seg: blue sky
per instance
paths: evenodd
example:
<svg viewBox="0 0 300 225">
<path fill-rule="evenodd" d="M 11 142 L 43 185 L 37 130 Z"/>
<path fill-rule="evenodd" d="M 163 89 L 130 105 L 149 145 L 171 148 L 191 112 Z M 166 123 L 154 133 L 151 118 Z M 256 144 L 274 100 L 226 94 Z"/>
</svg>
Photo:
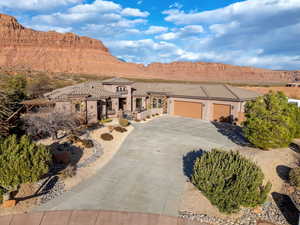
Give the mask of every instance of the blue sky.
<svg viewBox="0 0 300 225">
<path fill-rule="evenodd" d="M 54 30 L 61 32 L 72 32 L 102 40 L 110 50 L 112 54 L 127 61 L 146 64 L 154 62 L 190 61 L 218 62 L 239 65 L 275 69 L 295 69 L 300 70 L 300 0 L 248 0 L 242 1 L 226 0 L 180 0 L 176 1 L 168 0 L 68 0 L 0 0 L 0 12 L 16 16 L 22 24 L 33 29 L 45 31 Z"/>
</svg>

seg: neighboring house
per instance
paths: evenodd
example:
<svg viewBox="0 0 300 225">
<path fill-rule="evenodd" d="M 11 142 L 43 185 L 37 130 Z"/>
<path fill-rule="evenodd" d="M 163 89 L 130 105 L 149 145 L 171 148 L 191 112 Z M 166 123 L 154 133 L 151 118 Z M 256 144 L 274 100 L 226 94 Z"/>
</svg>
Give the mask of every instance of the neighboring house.
<svg viewBox="0 0 300 225">
<path fill-rule="evenodd" d="M 289 83 L 285 86 L 288 87 L 300 87 L 300 82 L 296 82 L 292 83 Z"/>
<path fill-rule="evenodd" d="M 61 112 L 81 114 L 89 124 L 104 118 L 111 117 L 130 116 L 136 119 L 143 119 L 156 113 L 174 115 L 185 117 L 196 118 L 208 121 L 243 121 L 244 103 L 248 100 L 254 99 L 260 95 L 255 92 L 223 84 L 192 84 L 170 83 L 147 83 L 135 82 L 121 78 L 114 78 L 102 81 L 96 81 L 88 82 L 55 90 L 44 95 L 50 105 L 54 105 L 55 110 Z"/>
<path fill-rule="evenodd" d="M 288 101 L 289 103 L 293 103 L 297 105 L 299 108 L 300 106 L 300 100 L 296 99 L 290 99 L 289 97 Z"/>
</svg>

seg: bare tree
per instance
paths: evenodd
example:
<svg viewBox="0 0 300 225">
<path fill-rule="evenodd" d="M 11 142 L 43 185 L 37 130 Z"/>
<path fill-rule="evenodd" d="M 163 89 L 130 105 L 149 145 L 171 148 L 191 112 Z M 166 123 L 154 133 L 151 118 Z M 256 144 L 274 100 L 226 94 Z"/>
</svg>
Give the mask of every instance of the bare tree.
<svg viewBox="0 0 300 225">
<path fill-rule="evenodd" d="M 50 136 L 54 139 L 58 139 L 58 132 L 61 131 L 65 131 L 72 130 L 79 126 L 80 125 L 80 121 L 75 115 L 71 114 L 62 113 L 53 111 L 53 112 L 44 113 L 30 114 L 27 115 L 23 117 L 25 127 L 27 134 L 33 136 L 33 137 Z"/>
<path fill-rule="evenodd" d="M 0 92 L 0 137 L 3 136 L 7 136 L 9 133 L 9 129 L 10 131 L 11 126 L 7 120 L 9 117 L 13 112 L 7 107 L 8 101 L 7 97 L 4 93 Z"/>
</svg>

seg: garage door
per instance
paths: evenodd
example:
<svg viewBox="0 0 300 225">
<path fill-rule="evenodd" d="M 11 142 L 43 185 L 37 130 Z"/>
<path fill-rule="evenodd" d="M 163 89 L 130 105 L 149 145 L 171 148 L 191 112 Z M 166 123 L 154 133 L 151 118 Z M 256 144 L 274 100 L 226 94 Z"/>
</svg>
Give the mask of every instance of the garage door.
<svg viewBox="0 0 300 225">
<path fill-rule="evenodd" d="M 213 104 L 213 119 L 214 121 L 225 122 L 229 122 L 231 118 L 231 105 L 219 104 Z"/>
<path fill-rule="evenodd" d="M 178 101 L 174 101 L 174 115 L 185 117 L 195 118 L 202 119 L 202 104 L 197 102 Z"/>
</svg>

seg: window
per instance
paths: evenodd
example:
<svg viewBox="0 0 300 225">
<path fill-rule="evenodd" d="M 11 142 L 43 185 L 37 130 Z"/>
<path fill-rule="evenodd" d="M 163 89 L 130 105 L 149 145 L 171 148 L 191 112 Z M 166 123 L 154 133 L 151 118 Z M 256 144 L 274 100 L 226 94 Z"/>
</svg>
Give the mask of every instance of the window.
<svg viewBox="0 0 300 225">
<path fill-rule="evenodd" d="M 157 105 L 158 102 L 156 98 L 153 98 L 152 103 L 152 108 L 157 108 L 158 104 Z"/>
<path fill-rule="evenodd" d="M 75 105 L 75 110 L 76 112 L 80 112 L 81 107 L 79 103 L 78 103 L 76 104 Z"/>
<path fill-rule="evenodd" d="M 110 110 L 111 112 L 112 108 L 112 101 L 113 100 L 109 99 L 107 101 L 107 110 Z"/>
<path fill-rule="evenodd" d="M 141 98 L 137 98 L 136 101 L 136 108 L 138 109 L 142 109 L 142 99 Z"/>
<path fill-rule="evenodd" d="M 158 99 L 158 108 L 162 108 L 163 107 L 163 103 L 162 99 Z"/>
<path fill-rule="evenodd" d="M 120 86 L 116 88 L 117 92 L 125 92 L 126 91 L 126 87 Z"/>
</svg>

